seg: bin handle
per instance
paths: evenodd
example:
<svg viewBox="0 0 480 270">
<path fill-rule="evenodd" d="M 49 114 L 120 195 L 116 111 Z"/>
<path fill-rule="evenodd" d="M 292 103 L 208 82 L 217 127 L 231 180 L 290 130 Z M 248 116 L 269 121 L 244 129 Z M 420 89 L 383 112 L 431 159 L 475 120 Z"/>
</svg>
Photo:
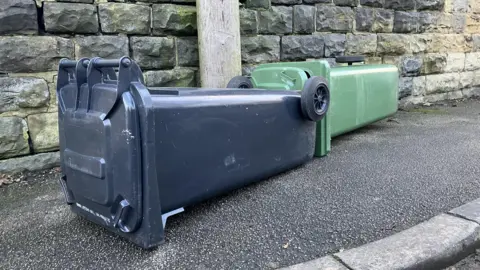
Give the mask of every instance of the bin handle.
<svg viewBox="0 0 480 270">
<path fill-rule="evenodd" d="M 129 203 L 126 199 L 123 199 L 119 204 L 119 208 L 113 218 L 113 227 L 118 229 L 125 233 L 128 233 L 132 231 L 132 228 L 129 228 L 125 223 L 126 218 L 127 219 L 128 215 L 132 208 Z"/>
<path fill-rule="evenodd" d="M 64 59 L 66 58 L 62 59 L 61 58 L 59 65 L 61 69 L 74 68 L 76 67 L 77 63 L 78 62 L 74 60 Z"/>
<path fill-rule="evenodd" d="M 116 90 L 116 99 L 108 104 L 102 105 L 104 109 L 102 118 L 106 118 L 113 107 L 116 101 L 120 98 L 122 94 L 130 89 L 130 84 L 133 82 L 139 82 L 144 84 L 144 79 L 141 70 L 138 65 L 127 56 L 125 56 L 119 59 L 104 59 L 97 57 L 90 60 L 87 70 L 87 80 L 89 92 L 88 104 L 87 105 L 87 110 L 90 110 L 92 102 L 92 97 L 93 85 L 101 83 L 105 83 L 105 77 L 110 77 L 110 80 L 115 79 L 117 85 Z M 118 78 L 115 78 L 116 76 L 114 68 L 118 68 Z"/>
<path fill-rule="evenodd" d="M 78 62 L 76 66 L 75 74 L 76 78 L 77 90 L 75 104 L 75 110 L 77 110 L 79 106 L 80 100 L 81 86 L 85 83 L 87 82 L 87 68 L 91 60 L 87 58 L 83 58 L 78 61 Z"/>
<path fill-rule="evenodd" d="M 92 62 L 93 66 L 94 67 L 99 69 L 102 68 L 113 68 L 123 66 L 129 68 L 132 63 L 132 62 L 129 58 L 125 57 L 124 57 L 120 59 L 108 59 L 94 58 Z"/>
</svg>

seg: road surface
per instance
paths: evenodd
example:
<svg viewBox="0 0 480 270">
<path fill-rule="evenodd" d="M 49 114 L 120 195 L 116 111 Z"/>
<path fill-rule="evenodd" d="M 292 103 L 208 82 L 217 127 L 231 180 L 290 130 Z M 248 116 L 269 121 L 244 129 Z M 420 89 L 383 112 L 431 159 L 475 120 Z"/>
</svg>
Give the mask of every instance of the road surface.
<svg viewBox="0 0 480 270">
<path fill-rule="evenodd" d="M 479 165 L 480 147 L 480 101 L 471 101 L 455 106 L 430 107 L 408 112 L 401 111 L 394 117 L 349 134 L 334 139 L 330 156 L 316 159 L 297 169 L 195 206 L 168 220 L 166 228 L 167 243 L 151 252 L 144 251 L 100 228 L 72 214 L 64 203 L 56 181 L 59 173 L 53 172 L 29 176 L 28 181 L 0 188 L 0 269 L 71 269 L 75 268 L 118 269 L 269 269 L 299 263 L 341 250 L 355 247 L 387 236 L 415 225 L 438 214 L 480 197 Z"/>
</svg>

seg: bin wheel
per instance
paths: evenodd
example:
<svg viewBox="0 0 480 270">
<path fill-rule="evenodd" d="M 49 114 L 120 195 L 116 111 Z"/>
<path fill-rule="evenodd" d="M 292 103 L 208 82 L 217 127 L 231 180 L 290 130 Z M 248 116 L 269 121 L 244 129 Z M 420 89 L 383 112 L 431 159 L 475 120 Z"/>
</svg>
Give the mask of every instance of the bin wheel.
<svg viewBox="0 0 480 270">
<path fill-rule="evenodd" d="M 336 62 L 339 63 L 348 63 L 348 65 L 353 65 L 351 64 L 356 63 L 365 62 L 365 57 L 363 56 L 340 56 L 336 57 Z"/>
<path fill-rule="evenodd" d="M 250 79 L 244 76 L 235 76 L 228 82 L 227 87 L 228 88 L 254 88 L 253 84 Z"/>
<path fill-rule="evenodd" d="M 301 93 L 301 108 L 304 115 L 308 120 L 317 122 L 323 119 L 328 110 L 329 106 L 330 97 L 330 93 L 327 80 L 322 77 L 314 76 L 307 80 L 305 84 Z"/>
</svg>

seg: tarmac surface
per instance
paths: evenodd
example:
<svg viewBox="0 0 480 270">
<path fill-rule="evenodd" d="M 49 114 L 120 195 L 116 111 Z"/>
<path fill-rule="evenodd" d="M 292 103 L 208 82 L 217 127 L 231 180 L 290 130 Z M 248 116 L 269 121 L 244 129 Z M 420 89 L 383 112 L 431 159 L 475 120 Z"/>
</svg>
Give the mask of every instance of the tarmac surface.
<svg viewBox="0 0 480 270">
<path fill-rule="evenodd" d="M 166 227 L 166 243 L 152 251 L 144 251 L 99 227 L 71 213 L 65 204 L 57 182 L 58 172 L 52 171 L 28 176 L 26 180 L 0 189 L 0 269 L 221 269 L 269 269 L 296 264 L 383 238 L 413 226 L 434 216 L 480 197 L 480 165 L 480 101 L 469 101 L 453 105 L 422 108 L 407 112 L 401 111 L 391 118 L 334 139 L 331 152 L 327 157 L 314 160 L 294 170 L 189 208 L 183 213 L 169 218 Z"/>
</svg>

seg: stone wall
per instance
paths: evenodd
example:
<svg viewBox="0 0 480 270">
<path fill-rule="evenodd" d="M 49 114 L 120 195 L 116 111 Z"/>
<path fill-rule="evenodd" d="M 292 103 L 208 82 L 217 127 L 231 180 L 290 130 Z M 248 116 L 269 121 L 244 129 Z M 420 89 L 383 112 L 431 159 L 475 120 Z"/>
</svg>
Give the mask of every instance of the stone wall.
<svg viewBox="0 0 480 270">
<path fill-rule="evenodd" d="M 242 35 L 242 58 L 245 63 L 244 73 L 248 73 L 251 65 L 263 62 L 276 61 L 299 61 L 311 58 L 333 58 L 339 55 L 361 54 L 367 56 L 367 63 L 384 63 L 397 65 L 401 73 L 399 92 L 401 105 L 417 104 L 480 95 L 480 47 L 480 1 L 474 0 L 245 0 L 245 8 L 241 9 Z"/>
<path fill-rule="evenodd" d="M 135 59 L 144 71 L 146 82 L 152 86 L 197 86 L 198 60 L 196 30 L 196 15 L 195 0 L 174 0 L 170 1 L 158 0 L 126 1 L 88 0 L 2 0 L 0 7 L 0 174 L 6 172 L 42 169 L 58 163 L 58 144 L 57 107 L 55 91 L 57 65 L 61 58 L 72 58 L 91 57 L 118 58 L 128 54 Z"/>
<path fill-rule="evenodd" d="M 195 0 L 3 0 L 0 11 L 0 172 L 44 168 L 58 162 L 57 110 L 55 92 L 56 70 L 60 58 L 102 57 L 114 59 L 128 54 L 136 60 L 144 71 L 146 82 L 149 86 L 198 86 L 198 63 Z M 480 1 L 474 0 L 241 0 L 241 22 L 243 71 L 246 75 L 258 63 L 281 61 L 301 61 L 314 58 L 333 58 L 339 55 L 360 54 L 368 56 L 367 63 L 387 63 L 397 65 L 401 72 L 400 89 L 400 104 L 413 104 L 480 95 Z"/>
</svg>

